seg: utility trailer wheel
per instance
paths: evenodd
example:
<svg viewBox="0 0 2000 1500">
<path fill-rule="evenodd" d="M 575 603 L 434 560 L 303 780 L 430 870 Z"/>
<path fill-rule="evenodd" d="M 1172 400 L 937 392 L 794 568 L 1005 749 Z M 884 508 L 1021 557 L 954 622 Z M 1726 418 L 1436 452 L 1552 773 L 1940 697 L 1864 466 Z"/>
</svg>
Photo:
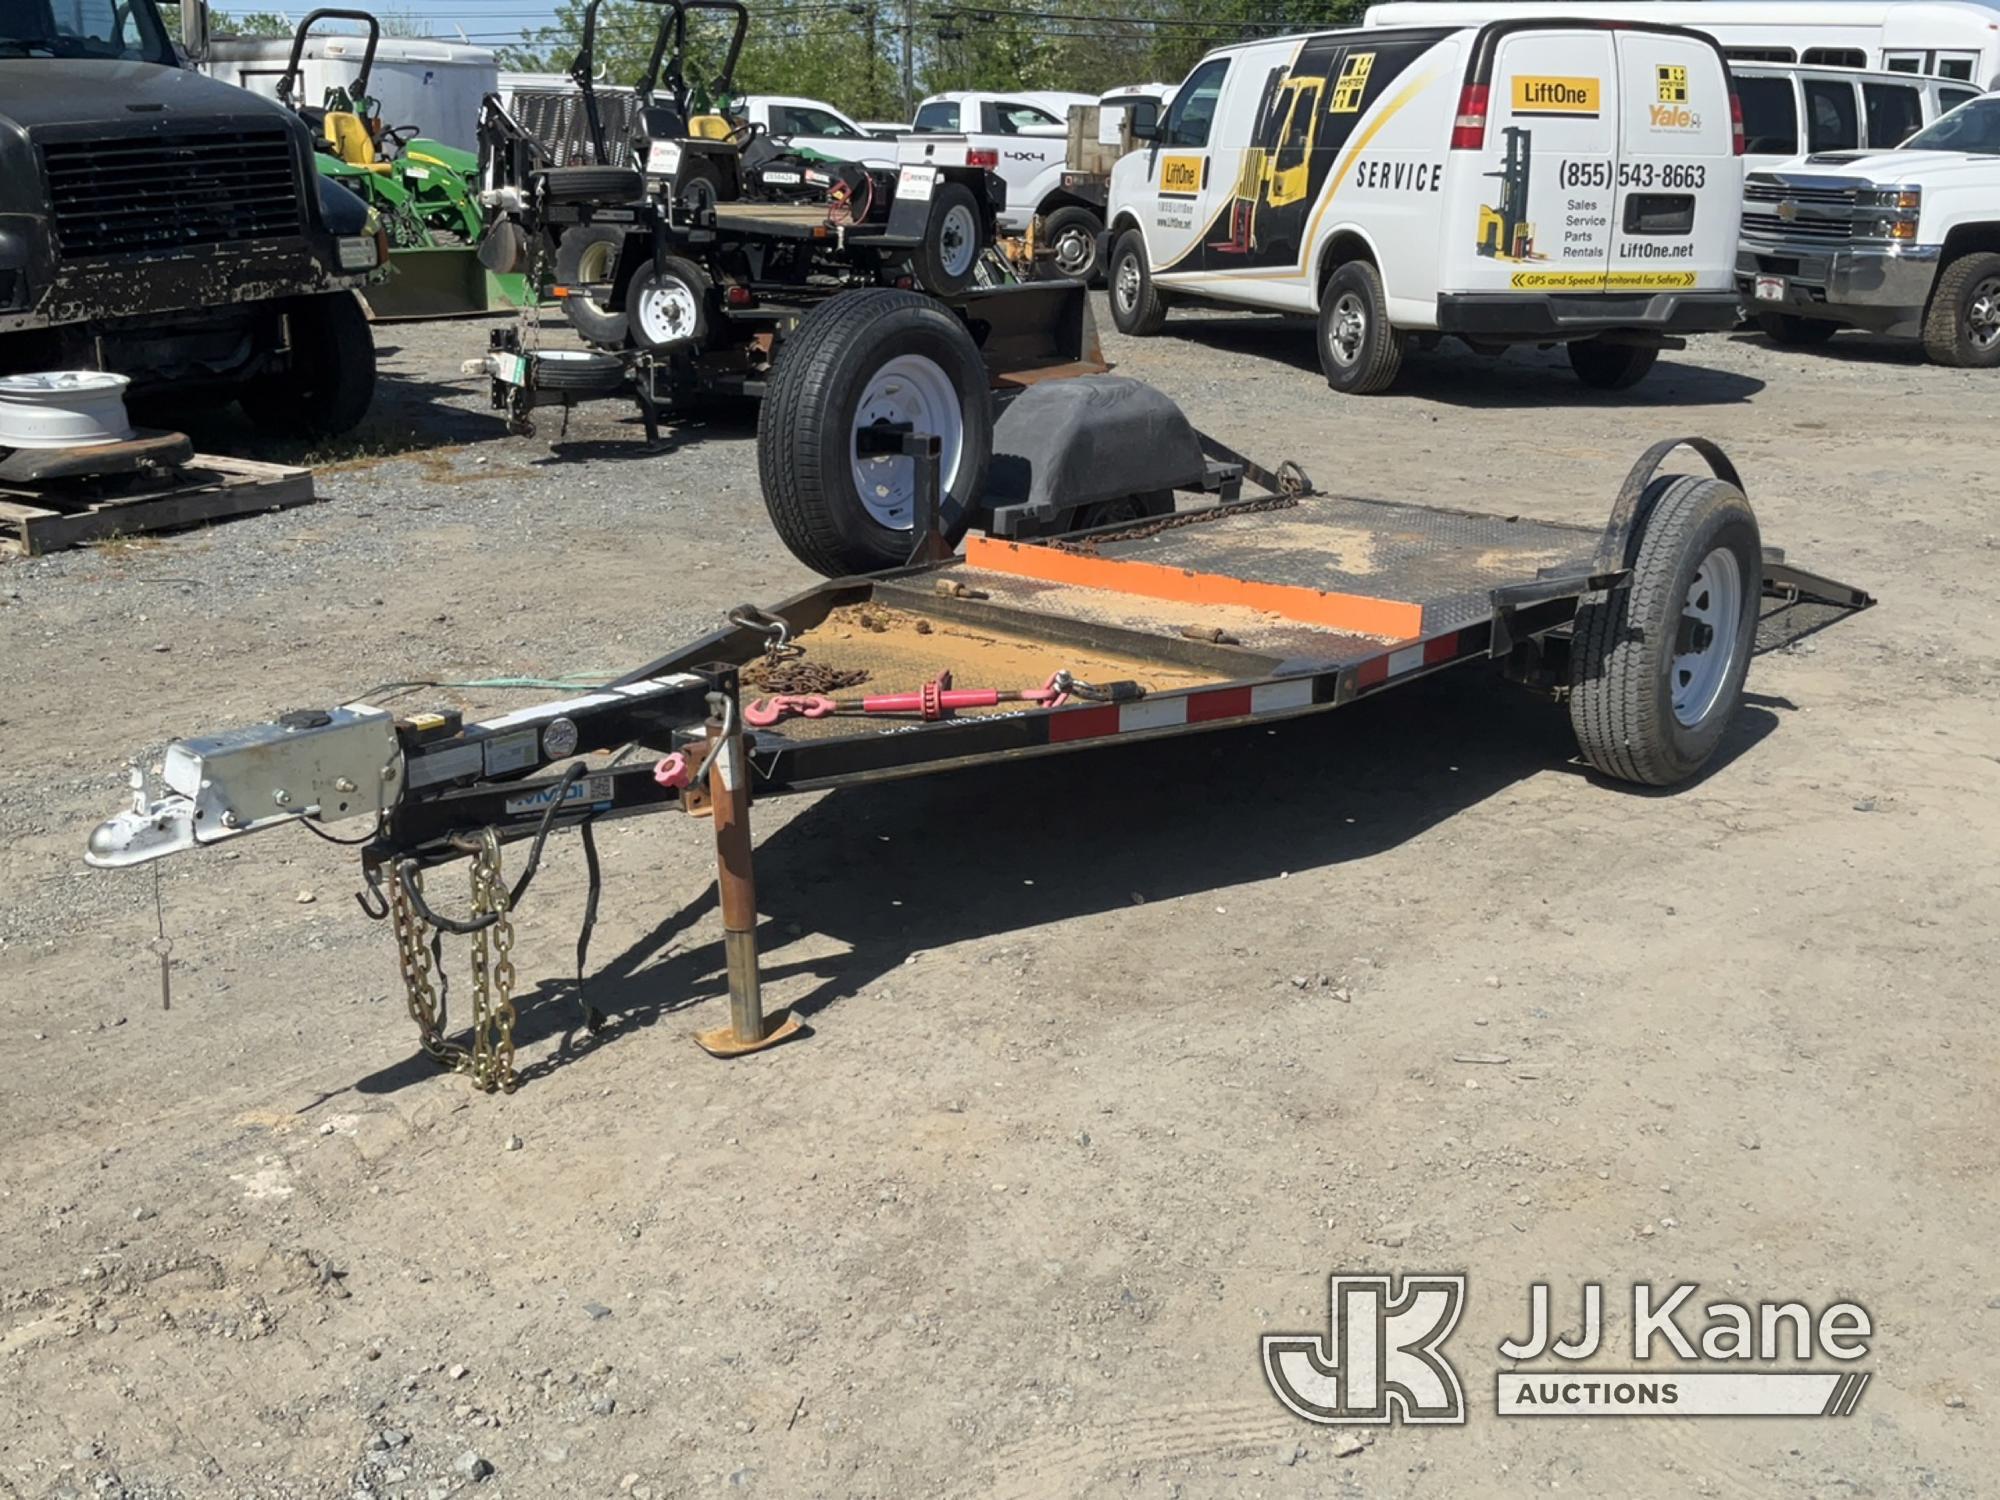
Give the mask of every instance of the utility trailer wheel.
<svg viewBox="0 0 2000 1500">
<path fill-rule="evenodd" d="M 644 349 L 659 351 L 700 345 L 706 340 L 711 282 L 697 265 L 679 257 L 666 256 L 656 263 L 649 261 L 634 273 L 625 297 L 628 331 L 633 342 Z"/>
<path fill-rule="evenodd" d="M 1114 323 L 1120 332 L 1132 336 L 1152 336 L 1163 327 L 1167 312 L 1166 300 L 1154 285 L 1147 262 L 1146 246 L 1139 230 L 1131 229 L 1120 236 L 1113 248 L 1109 270 L 1111 307 Z"/>
<path fill-rule="evenodd" d="M 923 241 L 913 255 L 913 269 L 918 285 L 939 296 L 957 294 L 971 285 L 984 243 L 979 206 L 970 188 L 959 182 L 940 182 L 935 188 Z"/>
<path fill-rule="evenodd" d="M 357 295 L 343 291 L 293 300 L 285 308 L 290 356 L 286 370 L 279 376 L 262 378 L 238 390 L 239 405 L 254 424 L 271 432 L 292 437 L 323 437 L 344 434 L 362 422 L 372 401 L 376 377 L 376 359 L 370 326 Z"/>
<path fill-rule="evenodd" d="M 622 228 L 606 226 L 574 226 L 564 231 L 556 248 L 556 279 L 567 291 L 562 301 L 565 317 L 585 340 L 601 348 L 620 350 L 628 344 L 630 328 L 627 314 L 620 309 L 620 297 L 616 279 L 628 231 Z M 612 290 L 595 297 L 576 290 L 583 285 L 611 286 Z"/>
<path fill-rule="evenodd" d="M 1317 345 L 1321 367 L 1330 387 L 1345 394 L 1374 394 L 1386 390 L 1398 376 L 1403 356 L 1403 340 L 1390 323 L 1380 272 L 1368 261 L 1352 260 L 1340 265 L 1328 279 L 1322 292 L 1317 331 Z"/>
<path fill-rule="evenodd" d="M 1574 373 L 1583 384 L 1591 388 L 1612 391 L 1629 389 L 1641 381 L 1654 367 L 1659 351 L 1656 347 L 1608 342 L 1599 338 L 1568 342 L 1566 352 Z"/>
<path fill-rule="evenodd" d="M 1653 481 L 1639 505 L 1640 531 L 1628 587 L 1585 597 L 1576 615 L 1570 661 L 1569 706 L 1572 725 L 1584 759 L 1606 776 L 1643 785 L 1670 786 L 1696 775 L 1712 756 L 1739 704 L 1754 641 L 1763 579 L 1763 558 L 1758 524 L 1746 497 L 1732 484 L 1706 477 L 1664 476 Z"/>
<path fill-rule="evenodd" d="M 597 166 L 548 168 L 542 173 L 543 195 L 546 201 L 553 204 L 625 203 L 644 197 L 645 175 L 637 169 Z"/>
<path fill-rule="evenodd" d="M 768 512 L 782 541 L 803 563 L 829 578 L 875 571 L 905 564 L 915 544 L 916 461 L 905 457 L 863 455 L 856 436 L 870 426 L 902 423 L 940 438 L 940 519 L 947 539 L 957 541 L 984 489 L 992 442 L 992 417 L 985 364 L 968 330 L 952 310 L 923 293 L 879 288 L 845 292 L 828 300 L 796 325 L 777 362 L 758 421 L 758 466 Z"/>
<path fill-rule="evenodd" d="M 588 396 L 607 395 L 621 390 L 627 380 L 623 361 L 610 354 L 578 350 L 546 350 L 534 355 L 534 382 L 538 389 Z"/>
<path fill-rule="evenodd" d="M 1822 319 L 1812 319 L 1791 314 L 1767 312 L 1756 314 L 1755 322 L 1764 335 L 1774 343 L 1785 346 L 1808 346 L 1821 344 L 1830 340 L 1839 329 L 1838 324 Z"/>
<path fill-rule="evenodd" d="M 1042 223 L 1042 238 L 1050 247 L 1053 266 L 1059 277 L 1090 285 L 1100 273 L 1097 246 L 1103 227 L 1100 217 L 1086 207 L 1069 204 L 1050 213 Z"/>
<path fill-rule="evenodd" d="M 1926 354 L 1933 363 L 1951 367 L 1990 368 L 2000 364 L 2000 253 L 1969 253 L 1947 263 L 1938 277 L 1923 327 L 1922 340 Z"/>
</svg>

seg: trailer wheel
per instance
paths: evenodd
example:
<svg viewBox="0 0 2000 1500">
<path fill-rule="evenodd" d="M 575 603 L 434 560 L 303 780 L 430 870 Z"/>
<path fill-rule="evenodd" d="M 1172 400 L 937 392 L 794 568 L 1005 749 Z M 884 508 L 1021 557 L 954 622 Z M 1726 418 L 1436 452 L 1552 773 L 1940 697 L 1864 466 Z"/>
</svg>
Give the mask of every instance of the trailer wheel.
<svg viewBox="0 0 2000 1500">
<path fill-rule="evenodd" d="M 1153 282 L 1147 262 L 1146 246 L 1139 230 L 1131 229 L 1121 235 L 1113 249 L 1110 265 L 1110 301 L 1114 324 L 1120 332 L 1132 336 L 1150 336 L 1159 333 L 1166 318 L 1167 304 Z"/>
<path fill-rule="evenodd" d="M 1655 364 L 1659 351 L 1655 347 L 1609 342 L 1595 338 L 1568 342 L 1566 347 L 1568 358 L 1574 372 L 1584 385 L 1600 390 L 1622 390 L 1630 388 L 1642 380 Z"/>
<path fill-rule="evenodd" d="M 626 372 L 623 362 L 614 355 L 584 350 L 545 350 L 534 356 L 534 382 L 539 389 L 583 395 L 607 395 L 619 391 L 625 384 Z"/>
<path fill-rule="evenodd" d="M 285 307 L 291 360 L 281 376 L 261 378 L 238 391 L 238 402 L 253 423 L 273 433 L 298 437 L 325 437 L 345 433 L 361 423 L 371 404 L 376 378 L 376 360 L 371 328 L 357 295 L 346 291 L 294 300 Z"/>
<path fill-rule="evenodd" d="M 1075 204 L 1056 209 L 1043 220 L 1043 238 L 1050 247 L 1054 267 L 1061 277 L 1089 285 L 1100 272 L 1097 245 L 1103 226 L 1099 216 L 1088 209 Z"/>
<path fill-rule="evenodd" d="M 1774 343 L 1789 346 L 1808 346 L 1820 344 L 1830 340 L 1839 329 L 1838 324 L 1822 319 L 1811 319 L 1791 314 L 1765 312 L 1756 315 L 1755 322 L 1764 335 Z"/>
<path fill-rule="evenodd" d="M 548 168 L 542 174 L 544 199 L 550 203 L 624 203 L 643 197 L 645 188 L 644 174 L 637 169 L 598 166 Z"/>
<path fill-rule="evenodd" d="M 617 274 L 626 239 L 625 229 L 606 226 L 576 226 L 564 231 L 556 250 L 556 279 L 568 292 L 562 299 L 565 317 L 585 340 L 602 348 L 621 349 L 628 343 L 629 321 L 621 309 Z M 612 287 L 610 291 L 592 295 L 582 293 L 576 288 L 590 284 Z"/>
<path fill-rule="evenodd" d="M 658 351 L 702 344 L 706 339 L 708 303 L 712 285 L 702 269 L 681 257 L 667 256 L 656 263 L 649 261 L 633 274 L 624 301 L 631 340 L 642 348 Z"/>
<path fill-rule="evenodd" d="M 1336 268 L 1322 289 L 1317 341 L 1321 367 L 1331 388 L 1346 394 L 1373 394 L 1388 389 L 1399 372 L 1403 354 L 1403 340 L 1390 323 L 1381 276 L 1375 265 L 1363 260 L 1350 260 Z"/>
<path fill-rule="evenodd" d="M 805 317 L 787 341 L 773 373 L 758 424 L 758 466 L 767 508 L 781 539 L 799 560 L 825 576 L 838 577 L 903 565 L 913 548 L 915 533 L 915 461 L 898 456 L 868 456 L 858 452 L 857 434 L 868 427 L 902 422 L 940 437 L 941 519 L 946 536 L 955 543 L 983 491 L 993 438 L 987 372 L 971 335 L 953 312 L 927 295 L 894 289 L 862 289 L 839 294 Z"/>
<path fill-rule="evenodd" d="M 2000 364 L 2000 254 L 1970 253 L 1949 262 L 1940 273 L 1924 323 L 1922 339 L 1926 354 L 1934 364 L 1956 367 L 1989 368 Z"/>
<path fill-rule="evenodd" d="M 1709 761 L 1738 706 L 1753 646 L 1762 587 L 1762 550 L 1757 520 L 1742 492 L 1724 481 L 1704 477 L 1664 476 L 1654 481 L 1640 504 L 1641 530 L 1628 587 L 1586 597 L 1576 617 L 1571 648 L 1569 708 L 1572 725 L 1584 759 L 1605 775 L 1641 785 L 1669 786 L 1691 778 Z"/>
<path fill-rule="evenodd" d="M 952 295 L 971 285 L 984 241 L 978 204 L 970 188 L 959 182 L 940 182 L 935 188 L 923 242 L 914 253 L 913 267 L 918 284 L 936 295 Z"/>
</svg>

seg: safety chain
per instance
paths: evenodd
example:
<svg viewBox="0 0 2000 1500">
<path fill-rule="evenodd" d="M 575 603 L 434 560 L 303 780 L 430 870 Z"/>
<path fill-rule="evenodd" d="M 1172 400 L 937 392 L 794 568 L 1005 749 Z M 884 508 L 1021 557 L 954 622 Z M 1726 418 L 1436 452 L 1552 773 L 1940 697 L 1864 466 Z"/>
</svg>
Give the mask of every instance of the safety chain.
<svg viewBox="0 0 2000 1500">
<path fill-rule="evenodd" d="M 511 896 L 504 878 L 497 830 L 487 828 L 470 862 L 472 922 L 491 916 L 473 935 L 471 945 L 472 1001 L 472 1045 L 469 1049 L 447 1042 L 442 1035 L 442 1015 L 433 977 L 428 925 L 412 903 L 410 891 L 422 892 L 422 871 L 407 865 L 388 882 L 388 903 L 410 1015 L 417 1027 L 422 1051 L 443 1066 L 467 1075 L 477 1088 L 512 1092 L 517 1082 L 514 1066 L 516 1010 L 512 998 L 516 972 L 511 955 L 516 936 L 509 916 Z"/>
<path fill-rule="evenodd" d="M 1173 529 L 1244 515 L 1275 511 L 1297 507 L 1300 496 L 1293 494 L 1279 494 L 1197 510 L 1177 512 L 1115 531 L 1101 533 L 1076 541 L 1055 540 L 1048 544 L 1056 550 L 1083 555 L 1096 555 L 1099 546 L 1105 543 L 1147 538 Z"/>
</svg>

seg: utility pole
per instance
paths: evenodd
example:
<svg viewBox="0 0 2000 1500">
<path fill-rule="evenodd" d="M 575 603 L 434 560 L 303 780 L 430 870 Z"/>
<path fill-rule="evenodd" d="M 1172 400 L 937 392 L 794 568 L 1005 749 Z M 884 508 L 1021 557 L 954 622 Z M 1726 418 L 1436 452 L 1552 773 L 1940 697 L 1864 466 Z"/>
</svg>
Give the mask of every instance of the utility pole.
<svg viewBox="0 0 2000 1500">
<path fill-rule="evenodd" d="M 914 47 L 916 0 L 904 0 L 901 34 L 902 52 L 902 110 L 906 123 L 912 119 L 915 107 Z"/>
</svg>

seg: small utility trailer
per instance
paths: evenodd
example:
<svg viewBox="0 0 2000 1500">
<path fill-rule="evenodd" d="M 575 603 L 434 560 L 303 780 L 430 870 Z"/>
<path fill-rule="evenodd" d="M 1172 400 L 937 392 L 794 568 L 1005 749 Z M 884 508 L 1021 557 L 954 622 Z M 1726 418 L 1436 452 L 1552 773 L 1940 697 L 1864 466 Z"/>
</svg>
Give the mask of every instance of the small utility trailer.
<svg viewBox="0 0 2000 1500">
<path fill-rule="evenodd" d="M 1640 457 L 1601 528 L 1329 494 L 1276 493 L 1046 538 L 970 536 L 963 556 L 942 555 L 936 463 L 922 464 L 914 563 L 869 575 L 833 578 L 767 609 L 739 607 L 716 629 L 592 691 L 470 724 L 451 712 L 401 715 L 360 702 L 300 710 L 269 723 L 172 743 L 165 756 L 166 796 L 154 799 L 135 768 L 133 806 L 96 828 L 85 856 L 93 866 L 123 867 L 302 819 L 360 836 L 365 910 L 394 926 L 409 1005 L 426 1051 L 488 1088 L 513 1086 L 512 922 L 554 829 L 582 829 L 595 912 L 600 869 L 590 827 L 601 819 L 677 809 L 713 817 L 731 1002 L 729 1022 L 697 1038 L 719 1056 L 757 1050 L 792 1034 L 794 1021 L 765 1015 L 758 980 L 749 810 L 755 799 L 1234 727 L 1335 710 L 1434 673 L 1481 664 L 1566 700 L 1583 758 L 1607 777 L 1656 787 L 1685 781 L 1707 764 L 1736 709 L 1762 617 L 1796 611 L 1801 634 L 1874 602 L 1862 591 L 1798 569 L 1764 545 L 1733 468 L 1711 443 L 1688 439 L 1713 475 L 1660 473 L 1674 439 Z M 434 978 L 440 931 L 470 936 L 474 1022 L 469 1047 L 447 1041 Z M 425 871 L 461 859 L 471 862 L 471 907 L 447 914 L 426 894 Z M 502 871 L 505 846 L 530 846 L 511 883 Z"/>
</svg>

